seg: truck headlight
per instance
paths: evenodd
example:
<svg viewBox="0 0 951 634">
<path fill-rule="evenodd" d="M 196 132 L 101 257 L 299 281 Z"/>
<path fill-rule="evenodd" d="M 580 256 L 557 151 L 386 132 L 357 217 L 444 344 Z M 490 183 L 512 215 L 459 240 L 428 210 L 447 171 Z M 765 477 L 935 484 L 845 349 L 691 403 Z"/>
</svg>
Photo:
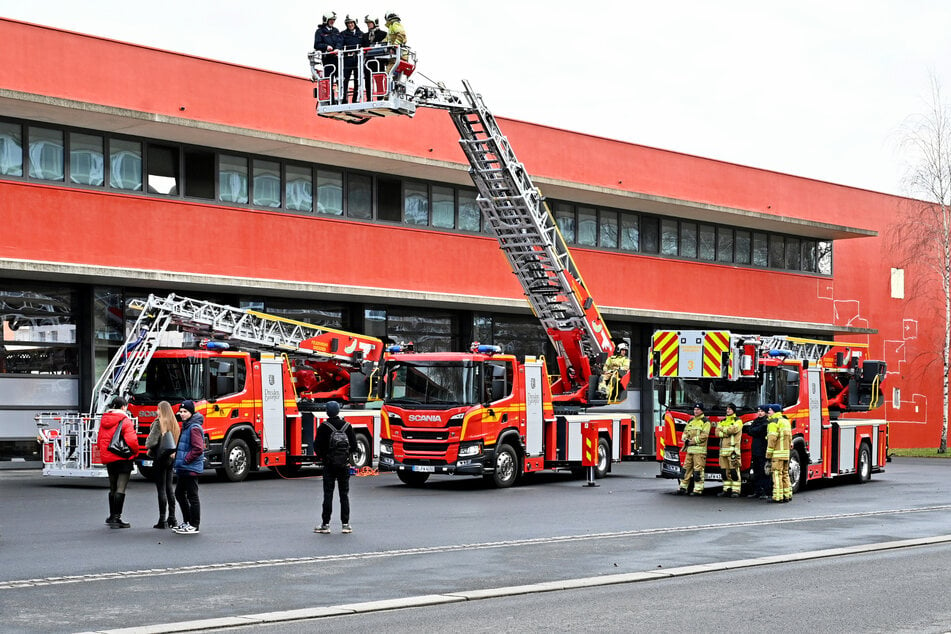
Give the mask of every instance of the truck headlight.
<svg viewBox="0 0 951 634">
<path fill-rule="evenodd" d="M 480 440 L 479 442 L 464 443 L 460 444 L 458 456 L 461 458 L 477 456 L 482 453 L 482 444 Z"/>
<path fill-rule="evenodd" d="M 382 440 L 380 444 L 380 451 L 381 455 L 392 455 L 393 453 L 392 441 Z"/>
<path fill-rule="evenodd" d="M 664 452 L 664 459 L 668 461 L 679 461 L 679 449 L 667 447 Z"/>
</svg>

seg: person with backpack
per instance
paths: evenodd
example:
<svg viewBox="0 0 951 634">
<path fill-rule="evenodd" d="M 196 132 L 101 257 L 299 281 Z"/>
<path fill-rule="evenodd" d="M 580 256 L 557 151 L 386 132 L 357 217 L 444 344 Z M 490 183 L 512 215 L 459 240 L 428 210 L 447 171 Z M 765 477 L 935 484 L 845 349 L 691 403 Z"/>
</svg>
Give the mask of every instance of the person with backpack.
<svg viewBox="0 0 951 634">
<path fill-rule="evenodd" d="M 340 511 L 343 533 L 351 533 L 349 495 L 350 466 L 352 453 L 356 445 L 356 437 L 351 425 L 339 416 L 340 406 L 336 401 L 330 401 L 326 404 L 327 420 L 318 426 L 316 441 L 316 453 L 323 465 L 323 490 L 322 523 L 314 529 L 315 533 L 330 534 L 330 522 L 332 514 L 332 504 L 335 485 L 339 488 Z"/>
</svg>

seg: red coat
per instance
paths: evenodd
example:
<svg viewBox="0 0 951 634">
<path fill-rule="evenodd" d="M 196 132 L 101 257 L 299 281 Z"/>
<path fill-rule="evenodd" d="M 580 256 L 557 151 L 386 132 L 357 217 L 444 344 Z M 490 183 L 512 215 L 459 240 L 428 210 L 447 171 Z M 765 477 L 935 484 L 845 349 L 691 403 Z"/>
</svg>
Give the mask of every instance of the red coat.
<svg viewBox="0 0 951 634">
<path fill-rule="evenodd" d="M 105 464 L 124 460 L 108 450 L 117 426 L 120 421 L 129 421 L 124 423 L 123 436 L 126 442 L 133 452 L 132 458 L 127 458 L 131 461 L 140 451 L 137 434 L 133 422 L 123 410 L 110 410 L 101 417 L 97 441 L 97 445 L 99 449 L 101 462 Z"/>
</svg>

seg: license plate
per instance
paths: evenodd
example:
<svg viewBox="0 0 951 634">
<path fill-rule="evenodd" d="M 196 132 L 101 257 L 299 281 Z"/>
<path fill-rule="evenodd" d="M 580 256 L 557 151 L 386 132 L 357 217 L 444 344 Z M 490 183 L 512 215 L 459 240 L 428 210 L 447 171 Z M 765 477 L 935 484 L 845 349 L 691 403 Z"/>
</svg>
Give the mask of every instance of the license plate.
<svg viewBox="0 0 951 634">
<path fill-rule="evenodd" d="M 152 467 L 153 465 L 153 461 L 151 460 L 140 460 L 140 465 L 144 467 Z"/>
<path fill-rule="evenodd" d="M 431 466 L 424 466 L 417 465 L 412 467 L 413 472 L 418 472 L 435 473 L 435 467 Z"/>
<path fill-rule="evenodd" d="M 705 480 L 717 481 L 721 481 L 722 479 L 722 475 L 720 474 L 706 474 L 705 476 Z"/>
</svg>

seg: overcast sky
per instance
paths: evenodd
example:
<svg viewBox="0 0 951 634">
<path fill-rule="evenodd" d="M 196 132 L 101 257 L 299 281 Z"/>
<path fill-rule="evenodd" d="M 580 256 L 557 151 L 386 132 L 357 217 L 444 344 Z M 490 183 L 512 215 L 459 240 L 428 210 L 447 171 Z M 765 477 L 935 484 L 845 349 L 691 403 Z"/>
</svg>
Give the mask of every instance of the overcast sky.
<svg viewBox="0 0 951 634">
<path fill-rule="evenodd" d="M 909 115 L 924 112 L 930 95 L 929 78 L 933 74 L 951 98 L 951 0 L 689 0 L 643 1 L 403 0 L 392 4 L 303 2 L 296 0 L 165 0 L 161 2 L 48 0 L 0 0 L 0 16 L 302 76 L 308 75 L 306 57 L 323 10 L 335 10 L 339 16 L 398 11 L 419 59 L 419 72 L 454 87 L 467 78 L 496 115 L 883 192 L 902 193 L 903 160 L 897 148 L 903 123 Z"/>
</svg>

